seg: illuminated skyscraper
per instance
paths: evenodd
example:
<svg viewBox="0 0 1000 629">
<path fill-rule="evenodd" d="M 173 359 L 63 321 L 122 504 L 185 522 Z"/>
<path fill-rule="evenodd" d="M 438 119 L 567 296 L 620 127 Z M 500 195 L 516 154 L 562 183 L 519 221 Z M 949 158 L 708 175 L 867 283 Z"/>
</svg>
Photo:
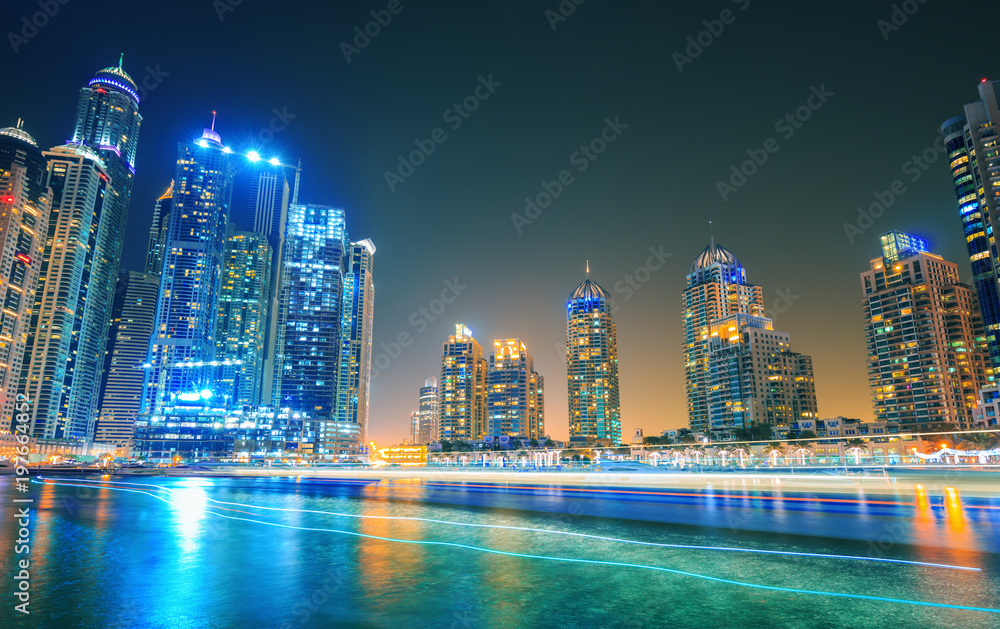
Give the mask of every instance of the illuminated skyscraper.
<svg viewBox="0 0 1000 629">
<path fill-rule="evenodd" d="M 51 193 L 47 186 L 46 161 L 33 138 L 21 129 L 20 120 L 17 126 L 0 129 L 0 293 L 5 301 L 0 317 L 0 433 L 10 433 L 30 323 L 30 314 L 43 259 L 44 239 L 42 235 L 47 233 L 50 210 Z"/>
<path fill-rule="evenodd" d="M 525 439 L 535 439 L 544 436 L 543 387 L 543 378 L 534 370 L 533 359 L 519 339 L 494 340 L 494 350 L 489 360 L 487 383 L 487 435 L 518 437 Z"/>
<path fill-rule="evenodd" d="M 897 233 L 882 235 L 883 256 L 872 259 L 870 270 L 861 274 L 868 357 L 868 373 L 876 421 L 898 421 L 902 430 L 927 430 L 942 422 L 968 429 L 973 420 L 979 389 L 986 385 L 989 357 L 986 340 L 975 294 L 970 286 L 960 283 L 957 265 L 918 248 L 896 255 Z"/>
<path fill-rule="evenodd" d="M 101 69 L 80 92 L 71 144 L 83 145 L 97 152 L 105 166 L 109 180 L 102 211 L 93 240 L 92 261 L 87 269 L 89 276 L 82 306 L 83 310 L 75 341 L 72 383 L 69 387 L 65 413 L 73 433 L 79 434 L 79 427 L 85 427 L 85 437 L 92 438 L 96 420 L 114 291 L 119 269 L 135 169 L 135 160 L 141 117 L 138 112 L 139 100 L 136 85 L 122 67 L 119 59 L 119 66 Z"/>
<path fill-rule="evenodd" d="M 107 202 L 107 175 L 103 161 L 93 150 L 81 145 L 67 145 L 54 148 L 43 154 L 48 161 L 48 185 L 53 193 L 50 216 L 45 237 L 45 246 L 37 290 L 34 295 L 28 336 L 19 391 L 33 401 L 31 409 L 34 436 L 38 438 L 89 438 L 94 434 L 89 415 L 83 412 L 70 413 L 70 399 L 92 392 L 94 373 L 90 368 L 83 374 L 79 373 L 81 347 L 89 331 L 91 338 L 102 336 L 96 330 L 83 328 L 86 306 L 91 299 L 90 288 L 94 278 L 96 239 Z M 90 406 L 77 403 L 77 408 Z"/>
<path fill-rule="evenodd" d="M 96 442 L 111 443 L 121 446 L 128 444 L 132 438 L 136 420 L 140 410 L 143 386 L 144 371 L 140 368 L 145 361 L 155 321 L 160 275 L 125 271 L 119 274 L 112 312 L 112 318 L 98 420 L 95 437 Z"/>
<path fill-rule="evenodd" d="M 230 162 L 230 153 L 224 148 L 217 132 L 213 129 L 204 129 L 202 137 L 190 142 L 180 142 L 165 253 L 155 327 L 148 354 L 148 367 L 144 383 L 143 412 L 156 413 L 161 405 L 182 394 L 188 396 L 201 391 L 211 395 L 216 372 L 211 364 L 216 358 L 215 337 L 224 249 L 233 178 L 233 167 Z"/>
<path fill-rule="evenodd" d="M 711 340 L 711 326 L 715 320 L 734 315 L 764 316 L 763 293 L 761 287 L 748 284 L 745 270 L 738 259 L 727 249 L 716 245 L 713 237 L 710 243 L 694 262 L 686 279 L 687 287 L 683 295 L 683 350 L 689 426 L 692 431 L 703 431 L 709 429 L 710 375 L 709 355 Z"/>
<path fill-rule="evenodd" d="M 438 394 L 439 410 L 439 439 L 470 441 L 479 439 L 485 434 L 486 422 L 486 377 L 488 366 L 479 343 L 473 338 L 471 330 L 462 324 L 456 324 L 455 333 L 443 345 L 442 367 Z"/>
<path fill-rule="evenodd" d="M 169 223 L 169 217 L 173 199 L 173 180 L 170 185 L 164 193 L 156 200 L 147 243 L 147 253 L 145 267 L 145 273 L 155 275 L 161 275 L 165 248 L 167 240 L 167 234 Z"/>
<path fill-rule="evenodd" d="M 340 372 L 338 378 L 336 429 L 339 436 L 350 435 L 360 449 L 365 447 L 368 442 L 368 416 L 374 297 L 373 272 L 373 259 L 375 247 L 371 240 L 367 239 L 351 244 L 348 259 L 345 265 L 347 271 L 344 281 L 343 301 L 341 323 L 341 341 Z"/>
<path fill-rule="evenodd" d="M 219 294 L 218 319 L 215 334 L 216 358 L 218 362 L 216 394 L 228 397 L 228 407 L 260 406 L 262 402 L 263 368 L 265 330 L 270 305 L 268 281 L 270 277 L 272 251 L 266 236 L 250 232 L 235 232 L 227 238 L 223 258 L 222 280 Z"/>
<path fill-rule="evenodd" d="M 949 119 L 942 124 L 946 154 L 950 166 L 973 275 L 973 284 L 978 297 L 990 359 L 990 371 L 1000 370 L 1000 261 L 995 240 L 1000 214 L 1000 113 L 997 101 L 997 88 L 1000 82 L 983 79 L 978 86 L 979 100 L 964 105 L 964 115 Z"/>
<path fill-rule="evenodd" d="M 338 381 L 342 346 L 342 315 L 345 268 L 349 261 L 344 209 L 321 205 L 292 205 L 289 210 L 285 244 L 279 310 L 273 406 L 307 412 L 319 425 L 318 453 L 324 456 L 338 455 L 357 447 L 352 435 L 339 435 L 336 430 Z"/>
<path fill-rule="evenodd" d="M 611 299 L 607 291 L 589 279 L 589 268 L 588 278 L 570 294 L 567 305 L 567 367 L 570 437 L 585 437 L 611 441 L 615 444 L 621 443 L 621 424 L 616 326 L 613 320 Z"/>
<path fill-rule="evenodd" d="M 411 443 L 419 445 L 433 443 L 439 441 L 438 432 L 439 411 L 437 378 L 433 377 L 426 380 L 423 387 L 419 389 L 419 410 L 414 413 L 413 431 L 411 435 Z"/>
</svg>

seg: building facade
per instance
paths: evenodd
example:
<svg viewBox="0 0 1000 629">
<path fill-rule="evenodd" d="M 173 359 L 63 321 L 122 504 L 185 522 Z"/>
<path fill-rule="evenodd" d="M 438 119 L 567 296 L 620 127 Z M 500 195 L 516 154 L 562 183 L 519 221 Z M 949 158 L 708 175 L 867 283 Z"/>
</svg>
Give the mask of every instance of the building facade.
<svg viewBox="0 0 1000 629">
<path fill-rule="evenodd" d="M 544 436 L 543 379 L 534 369 L 533 359 L 519 339 L 499 339 L 494 341 L 493 352 L 490 357 L 487 378 L 487 418 L 486 435 L 497 437 L 504 435 L 529 440 Z"/>
<path fill-rule="evenodd" d="M 34 435 L 41 439 L 87 438 L 92 435 L 88 414 L 74 415 L 70 413 L 70 399 L 77 387 L 89 391 L 90 379 L 79 380 L 76 371 L 82 341 L 87 332 L 82 323 L 88 300 L 94 262 L 96 239 L 106 200 L 108 176 L 102 159 L 93 150 L 81 145 L 67 145 L 54 148 L 44 153 L 48 163 L 48 184 L 53 194 L 41 270 L 31 310 L 31 320 L 18 391 L 34 402 L 30 410 Z"/>
<path fill-rule="evenodd" d="M 438 379 L 433 377 L 426 380 L 423 387 L 419 389 L 419 410 L 411 413 L 411 427 L 410 444 L 425 445 L 439 441 L 438 432 Z"/>
<path fill-rule="evenodd" d="M 135 422 L 140 410 L 142 395 L 144 374 L 141 368 L 145 360 L 155 323 L 156 307 L 160 281 L 159 275 L 128 271 L 120 273 L 116 287 L 105 367 L 105 375 L 101 392 L 97 426 L 94 441 L 123 447 L 132 440 Z"/>
<path fill-rule="evenodd" d="M 895 244 L 901 241 L 900 234 L 890 233 L 882 236 L 883 256 L 871 260 L 871 269 L 861 274 L 862 301 L 868 352 L 867 368 L 876 422 L 897 422 L 904 431 L 932 429 L 939 424 L 952 424 L 963 429 L 972 423 L 979 390 L 988 382 L 989 349 L 975 294 L 970 286 L 960 283 L 957 265 L 929 252 L 919 239 L 908 241 L 915 244 L 900 252 Z"/>
<path fill-rule="evenodd" d="M 709 245 L 694 261 L 686 278 L 686 289 L 683 294 L 683 357 L 685 365 L 685 384 L 689 426 L 692 431 L 702 432 L 710 428 L 710 388 L 711 368 L 709 362 L 711 342 L 711 327 L 716 320 L 735 315 L 764 316 L 763 288 L 748 283 L 746 273 L 739 259 L 728 250 L 716 244 L 713 237 Z"/>
<path fill-rule="evenodd" d="M 367 448 L 368 439 L 369 393 L 371 364 L 374 305 L 373 261 L 375 247 L 371 240 L 367 239 L 351 244 L 346 262 L 346 273 L 344 281 L 341 323 L 341 339 L 340 372 L 338 378 L 336 429 L 339 435 L 351 434 L 359 453 Z"/>
<path fill-rule="evenodd" d="M 998 128 L 1000 121 L 997 99 L 997 88 L 1000 82 L 983 79 L 978 86 L 979 99 L 965 105 L 963 115 L 949 119 L 942 124 L 941 130 L 944 137 L 945 151 L 950 167 L 973 276 L 973 283 L 979 302 L 990 358 L 990 367 L 992 371 L 1000 370 L 1000 261 L 994 236 L 1000 220 L 1000 134 Z"/>
<path fill-rule="evenodd" d="M 160 276 L 163 271 L 163 262 L 167 239 L 170 212 L 173 200 L 173 180 L 170 185 L 164 193 L 156 199 L 147 244 L 147 253 L 145 265 L 145 273 Z"/>
<path fill-rule="evenodd" d="M 5 301 L 0 317 L 0 421 L 0 433 L 10 433 L 16 405 L 21 373 L 29 332 L 31 311 L 42 264 L 50 211 L 51 193 L 47 185 L 47 171 L 46 160 L 34 139 L 22 129 L 19 120 L 17 126 L 0 129 L 0 293 Z"/>
<path fill-rule="evenodd" d="M 621 422 L 616 327 L 612 315 L 613 307 L 609 293 L 590 279 L 589 277 L 570 294 L 567 305 L 567 370 L 569 433 L 571 439 L 607 440 L 616 445 L 621 443 Z"/>
<path fill-rule="evenodd" d="M 438 426 L 440 440 L 474 441 L 480 439 L 486 428 L 486 386 L 487 362 L 483 356 L 482 348 L 465 324 L 456 324 L 455 332 L 443 345 L 442 363 L 438 394 L 439 413 Z"/>
<path fill-rule="evenodd" d="M 225 151 L 220 137 L 213 129 L 204 129 L 201 139 L 189 142 L 180 142 L 173 195 L 154 332 L 149 346 L 143 396 L 143 412 L 156 413 L 159 406 L 172 403 L 172 398 L 201 391 L 214 396 L 216 347 L 215 338 L 224 249 L 233 178 L 233 170 L 229 152 Z"/>
</svg>

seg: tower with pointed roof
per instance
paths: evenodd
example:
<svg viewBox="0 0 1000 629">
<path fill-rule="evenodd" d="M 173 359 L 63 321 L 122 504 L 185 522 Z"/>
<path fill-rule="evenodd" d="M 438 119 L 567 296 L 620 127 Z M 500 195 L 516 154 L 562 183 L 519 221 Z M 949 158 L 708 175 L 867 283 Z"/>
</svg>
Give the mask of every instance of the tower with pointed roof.
<svg viewBox="0 0 1000 629">
<path fill-rule="evenodd" d="M 763 289 L 748 283 L 745 270 L 740 261 L 732 252 L 717 244 L 712 236 L 709 244 L 693 262 L 686 280 L 686 289 L 683 294 L 683 355 L 685 366 L 685 383 L 689 425 L 692 431 L 709 430 L 710 374 L 709 354 L 713 321 L 732 315 L 764 316 Z"/>
<path fill-rule="evenodd" d="M 172 179 L 170 184 L 164 193 L 157 198 L 154 205 L 153 215 L 150 227 L 147 245 L 147 253 L 145 267 L 145 273 L 159 276 L 162 272 L 162 264 L 168 223 L 173 200 L 173 191 L 174 183 Z"/>
<path fill-rule="evenodd" d="M 608 292 L 589 278 L 589 260 L 586 279 L 570 294 L 567 303 L 567 367 L 569 431 L 571 439 L 609 441 L 617 446 L 621 441 L 621 421 L 616 327 L 612 315 L 614 306 Z"/>
</svg>

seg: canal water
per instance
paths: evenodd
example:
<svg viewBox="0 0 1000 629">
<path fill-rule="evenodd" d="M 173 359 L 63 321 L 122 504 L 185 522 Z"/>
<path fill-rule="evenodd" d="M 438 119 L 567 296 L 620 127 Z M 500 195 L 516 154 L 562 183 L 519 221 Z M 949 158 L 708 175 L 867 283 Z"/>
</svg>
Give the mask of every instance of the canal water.
<svg viewBox="0 0 1000 629">
<path fill-rule="evenodd" d="M 712 527 L 592 517 L 570 508 L 548 513 L 484 507 L 480 491 L 468 505 L 396 498 L 368 482 L 322 482 L 289 478 L 247 479 L 144 479 L 113 477 L 87 479 L 62 477 L 31 484 L 30 555 L 14 555 L 18 527 L 11 517 L 0 527 L 6 607 L 0 614 L 2 627 L 217 628 L 374 627 L 583 627 L 1000 627 L 1000 555 L 984 550 L 907 545 L 889 518 L 878 538 L 849 540 L 744 530 L 731 517 Z M 30 557 L 30 617 L 13 612 L 15 559 Z M 0 498 L 6 506 L 19 497 L 10 477 L 0 479 Z M 966 535 L 977 530 L 971 523 L 941 527 L 942 534 Z M 769 510 L 752 517 L 796 518 L 798 513 Z M 945 520 L 966 515 L 932 510 L 930 517 Z M 826 516 L 812 511 L 802 515 L 804 525 Z M 558 491 L 545 498 L 558 504 Z M 690 506 L 663 504 L 663 510 Z"/>
</svg>

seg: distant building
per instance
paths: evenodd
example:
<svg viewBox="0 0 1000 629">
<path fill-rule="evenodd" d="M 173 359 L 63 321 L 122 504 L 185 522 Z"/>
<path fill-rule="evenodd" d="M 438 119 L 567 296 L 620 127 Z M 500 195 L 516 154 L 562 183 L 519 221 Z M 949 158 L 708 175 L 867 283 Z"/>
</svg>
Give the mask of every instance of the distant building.
<svg viewBox="0 0 1000 629">
<path fill-rule="evenodd" d="M 442 367 L 438 393 L 439 407 L 439 440 L 477 441 L 486 431 L 486 388 L 487 362 L 483 357 L 482 348 L 465 325 L 457 324 L 453 335 L 443 345 Z"/>
<path fill-rule="evenodd" d="M 17 126 L 0 129 L 0 295 L 4 300 L 4 307 L 0 315 L 0 433 L 9 433 L 11 429 L 28 338 L 33 301 L 43 262 L 44 245 L 50 218 L 51 191 L 47 187 L 47 169 L 46 160 L 34 139 L 22 129 L 19 120 Z"/>
<path fill-rule="evenodd" d="M 144 374 L 141 367 L 145 361 L 150 339 L 154 328 L 160 276 L 130 271 L 125 271 L 119 274 L 112 311 L 112 317 L 97 426 L 94 441 L 100 443 L 110 443 L 120 447 L 126 445 L 132 440 L 135 421 L 140 411 Z"/>
<path fill-rule="evenodd" d="M 881 437 L 899 434 L 899 422 L 865 422 L 855 418 L 837 417 L 836 418 L 820 419 L 811 424 L 801 422 L 792 428 L 800 433 L 806 430 L 811 430 L 816 433 L 818 437 L 847 439 L 864 437 L 869 438 Z M 784 438 L 789 435 L 776 435 L 780 438 Z"/>
<path fill-rule="evenodd" d="M 973 418 L 972 429 L 993 429 L 999 425 L 1000 419 L 1000 387 L 994 385 L 982 388 L 979 392 L 979 401 L 973 413 Z"/>
<path fill-rule="evenodd" d="M 167 189 L 155 202 L 147 243 L 147 252 L 145 266 L 145 273 L 153 275 L 161 276 L 163 271 L 163 262 L 168 230 L 170 213 L 172 207 L 174 182 L 172 181 Z"/>
<path fill-rule="evenodd" d="M 494 350 L 489 359 L 487 382 L 487 421 L 486 434 L 498 437 L 503 435 L 530 440 L 544 435 L 544 410 L 543 377 L 534 371 L 533 359 L 519 339 L 499 339 L 494 341 Z"/>
<path fill-rule="evenodd" d="M 419 445 L 432 443 L 438 441 L 438 395 L 437 378 L 432 377 L 426 380 L 419 392 L 419 410 L 411 413 L 411 428 L 410 443 Z"/>
<path fill-rule="evenodd" d="M 984 79 L 978 85 L 979 99 L 965 105 L 963 115 L 946 120 L 941 127 L 945 145 L 945 163 L 950 165 L 958 207 L 972 270 L 974 287 L 978 298 L 991 369 L 995 371 L 1000 370 L 1000 271 L 997 267 L 998 254 L 993 235 L 1000 230 L 1000 153 L 996 140 L 1000 123 L 997 95 L 998 82 Z"/>
<path fill-rule="evenodd" d="M 567 304 L 567 369 L 569 432 L 571 442 L 594 440 L 598 443 L 609 442 L 616 445 L 621 443 L 621 424 L 617 340 L 616 328 L 612 315 L 613 306 L 609 293 L 589 278 L 589 263 L 588 278 L 570 294 Z"/>
<path fill-rule="evenodd" d="M 979 400 L 977 392 L 987 384 L 988 348 L 976 297 L 971 287 L 960 282 L 957 265 L 918 247 L 900 251 L 897 245 L 903 235 L 891 232 L 882 236 L 883 255 L 871 260 L 871 269 L 860 274 L 868 355 L 868 374 L 876 422 L 897 422 L 904 431 L 928 429 L 934 424 L 951 423 L 966 429 L 973 422 L 973 411 Z"/>
</svg>

